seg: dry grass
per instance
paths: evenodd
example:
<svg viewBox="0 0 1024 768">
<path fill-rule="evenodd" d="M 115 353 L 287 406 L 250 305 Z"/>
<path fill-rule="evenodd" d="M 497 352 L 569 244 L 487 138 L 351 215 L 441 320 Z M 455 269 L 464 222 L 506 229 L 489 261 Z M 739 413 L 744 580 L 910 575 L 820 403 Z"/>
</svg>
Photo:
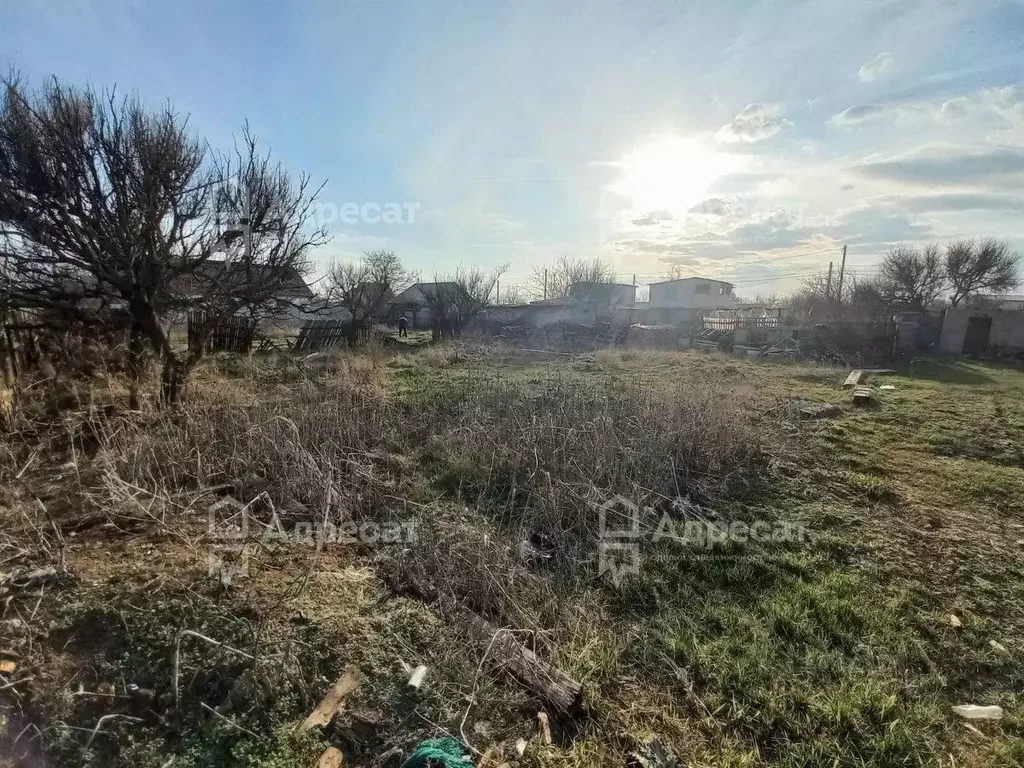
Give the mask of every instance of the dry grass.
<svg viewBox="0 0 1024 768">
<path fill-rule="evenodd" d="M 69 574 L 35 591 L 11 591 L 0 619 L 22 621 L 10 644 L 36 679 L 8 693 L 8 722 L 19 724 L 18 750 L 60 764 L 159 766 L 172 753 L 180 765 L 307 764 L 327 739 L 344 746 L 352 764 L 369 764 L 375 754 L 463 724 L 474 748 L 528 737 L 538 702 L 503 675 L 487 674 L 446 605 L 462 604 L 507 628 L 586 685 L 593 710 L 578 732 L 559 722 L 554 749 L 531 743 L 522 764 L 615 765 L 654 736 L 664 749 L 700 765 L 933 765 L 952 751 L 955 766 L 1014 759 L 1015 714 L 999 729 L 983 727 L 987 742 L 967 745 L 947 714 L 951 695 L 1014 701 L 999 688 L 1021 679 L 1019 664 L 986 655 L 994 616 L 971 618 L 963 634 L 979 647 L 966 653 L 931 623 L 939 605 L 905 573 L 884 583 L 872 581 L 874 541 L 864 539 L 866 524 L 915 499 L 894 468 L 872 464 L 861 442 L 890 428 L 886 411 L 795 430 L 779 410 L 765 408 L 801 387 L 827 399 L 844 371 L 767 366 L 688 354 L 618 350 L 550 360 L 504 348 L 444 345 L 397 356 L 382 350 L 260 360 L 214 359 L 198 372 L 180 411 L 124 413 L 120 384 L 94 387 L 89 405 L 62 411 L 46 393 L 15 416 L 0 456 L 0 571 L 53 565 Z M 643 547 L 640 572 L 618 587 L 599 573 L 601 504 L 616 497 L 611 514 L 635 505 L 646 534 L 667 514 L 721 522 L 809 518 L 819 529 L 811 544 L 726 543 L 708 552 L 666 543 Z M 296 741 L 286 732 L 349 662 L 369 676 L 353 707 L 378 711 L 386 724 L 352 740 L 344 723 L 313 740 Z M 243 548 L 250 572 L 227 580 L 233 560 L 209 574 L 207 509 L 228 495 L 246 504 L 253 526 Z M 412 522 L 416 538 L 342 546 L 265 535 L 273 531 Z M 197 641 L 181 644 L 181 701 L 171 697 L 171 664 L 181 629 L 202 633 L 235 651 Z M 429 664 L 429 683 L 420 695 L 405 692 L 399 660 Z M 992 496 L 978 478 L 942 484 L 969 501 Z M 960 437 L 931 428 L 925 445 L 958 445 Z M 1001 447 L 1000 479 L 1008 489 L 1019 479 Z M 225 705 L 234 727 L 202 709 Z M 998 498 L 1005 515 L 1020 511 L 1011 498 Z M 118 714 L 90 741 L 99 717 Z M 152 692 L 141 705 L 134 689 Z"/>
</svg>

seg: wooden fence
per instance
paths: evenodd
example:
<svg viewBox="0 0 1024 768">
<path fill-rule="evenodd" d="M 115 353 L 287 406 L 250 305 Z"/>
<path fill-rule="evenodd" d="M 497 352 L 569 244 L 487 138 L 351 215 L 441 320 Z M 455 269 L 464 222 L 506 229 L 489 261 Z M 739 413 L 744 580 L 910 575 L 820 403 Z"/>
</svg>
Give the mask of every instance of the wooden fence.
<svg viewBox="0 0 1024 768">
<path fill-rule="evenodd" d="M 775 316 L 747 317 L 736 317 L 706 316 L 702 319 L 702 327 L 707 330 L 722 330 L 727 331 L 739 329 L 756 330 L 767 330 L 779 328 L 780 323 L 779 318 Z"/>
<path fill-rule="evenodd" d="M 204 334 L 209 331 L 206 337 L 204 352 L 231 352 L 247 354 L 251 351 L 256 332 L 256 321 L 245 317 L 232 317 L 215 324 L 210 328 L 211 322 L 203 312 L 190 312 L 188 318 L 188 346 L 190 351 L 196 351 L 202 342 Z"/>
<path fill-rule="evenodd" d="M 24 372 L 37 366 L 42 358 L 35 329 L 20 313 L 12 312 L 0 315 L 0 368 L 2 368 L 4 383 L 7 387 L 13 387 L 16 381 Z"/>
<path fill-rule="evenodd" d="M 309 320 L 304 323 L 292 348 L 297 351 L 314 351 L 344 344 L 348 342 L 350 327 L 350 323 L 342 320 Z M 361 334 L 360 341 L 365 341 L 364 334 Z"/>
</svg>

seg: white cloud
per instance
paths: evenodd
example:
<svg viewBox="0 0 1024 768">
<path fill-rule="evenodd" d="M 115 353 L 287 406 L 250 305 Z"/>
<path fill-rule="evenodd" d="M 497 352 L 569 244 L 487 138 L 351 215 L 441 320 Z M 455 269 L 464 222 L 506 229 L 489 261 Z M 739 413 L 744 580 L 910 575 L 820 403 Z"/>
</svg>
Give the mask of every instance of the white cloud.
<svg viewBox="0 0 1024 768">
<path fill-rule="evenodd" d="M 500 214 L 494 213 L 485 213 L 480 216 L 480 224 L 482 229 L 494 232 L 509 232 L 518 230 L 523 228 L 523 222 L 509 219 Z"/>
<path fill-rule="evenodd" d="M 885 116 L 898 113 L 900 108 L 883 104 L 870 103 L 852 106 L 830 118 L 829 123 L 841 128 L 847 128 L 879 119 Z"/>
<path fill-rule="evenodd" d="M 858 75 L 860 82 L 869 82 L 880 78 L 889 72 L 892 66 L 893 58 L 891 53 L 883 52 L 864 64 L 859 68 Z"/>
<path fill-rule="evenodd" d="M 935 115 L 945 120 L 954 121 L 970 117 L 996 117 L 1011 123 L 1024 122 L 1024 86 L 1012 85 L 1003 87 L 982 89 L 971 94 L 947 100 L 932 108 Z"/>
<path fill-rule="evenodd" d="M 771 105 L 764 105 L 753 103 L 748 105 L 742 110 L 726 125 L 721 127 L 716 133 L 716 139 L 721 142 L 734 143 L 753 143 L 763 141 L 774 136 L 791 123 L 786 117 L 775 117 L 775 108 Z"/>
<path fill-rule="evenodd" d="M 1024 86 L 1013 85 L 1009 86 L 981 89 L 972 93 L 950 99 L 895 103 L 868 103 L 852 106 L 831 117 L 828 122 L 836 127 L 847 128 L 885 119 L 894 122 L 924 121 L 954 124 L 969 120 L 985 121 L 1015 125 L 1024 125 Z"/>
<path fill-rule="evenodd" d="M 924 147 L 914 153 L 878 162 L 867 163 L 854 167 L 852 171 L 864 177 L 923 187 L 947 187 L 980 185 L 990 188 L 1009 187 L 1019 189 L 1024 179 L 1024 151 L 1007 147 L 995 148 L 981 152 L 965 150 L 957 146 Z"/>
</svg>

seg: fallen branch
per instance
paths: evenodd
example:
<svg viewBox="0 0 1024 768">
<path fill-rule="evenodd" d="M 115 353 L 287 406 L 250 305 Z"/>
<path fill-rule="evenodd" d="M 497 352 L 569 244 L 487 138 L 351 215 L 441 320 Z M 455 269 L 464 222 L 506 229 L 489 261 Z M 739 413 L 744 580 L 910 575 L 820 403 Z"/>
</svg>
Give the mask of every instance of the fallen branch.
<svg viewBox="0 0 1024 768">
<path fill-rule="evenodd" d="M 218 712 L 204 702 L 200 702 L 201 707 L 228 725 L 248 735 L 257 740 L 260 740 L 260 737 L 252 731 L 243 727 L 224 715 Z"/>
<path fill-rule="evenodd" d="M 583 687 L 517 641 L 508 630 L 499 629 L 468 609 L 462 609 L 463 613 L 469 626 L 471 634 L 478 643 L 488 649 L 495 664 L 508 670 L 519 682 L 562 714 L 572 717 L 584 716 L 586 712 Z"/>
<path fill-rule="evenodd" d="M 344 699 L 359 686 L 363 676 L 355 665 L 349 665 L 342 675 L 318 705 L 307 717 L 298 728 L 297 732 L 301 734 L 314 727 L 327 725 L 344 704 Z"/>
<path fill-rule="evenodd" d="M 91 733 L 89 738 L 85 746 L 84 750 L 87 751 L 91 745 L 96 735 L 98 734 L 103 723 L 108 720 L 118 718 L 124 719 L 133 723 L 139 723 L 144 721 L 140 718 L 134 717 L 122 714 L 114 713 L 100 717 Z"/>
</svg>

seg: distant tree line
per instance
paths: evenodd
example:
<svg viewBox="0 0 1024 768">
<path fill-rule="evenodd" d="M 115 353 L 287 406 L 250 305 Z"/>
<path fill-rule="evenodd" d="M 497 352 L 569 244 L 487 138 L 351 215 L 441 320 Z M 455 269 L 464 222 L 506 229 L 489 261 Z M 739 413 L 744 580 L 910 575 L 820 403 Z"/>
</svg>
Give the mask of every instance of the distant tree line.
<svg viewBox="0 0 1024 768">
<path fill-rule="evenodd" d="M 1021 284 L 1017 266 L 1020 258 L 1005 240 L 989 238 L 980 240 L 963 239 L 948 243 L 943 251 L 937 244 L 928 244 L 922 247 L 900 246 L 891 249 L 880 262 L 877 275 L 872 278 L 849 278 L 841 288 L 836 277 L 822 271 L 803 280 L 801 287 L 791 298 L 792 307 L 812 313 L 853 314 L 864 316 L 880 316 L 902 310 L 921 311 L 945 299 L 953 308 L 976 296 L 1006 293 Z"/>
</svg>

